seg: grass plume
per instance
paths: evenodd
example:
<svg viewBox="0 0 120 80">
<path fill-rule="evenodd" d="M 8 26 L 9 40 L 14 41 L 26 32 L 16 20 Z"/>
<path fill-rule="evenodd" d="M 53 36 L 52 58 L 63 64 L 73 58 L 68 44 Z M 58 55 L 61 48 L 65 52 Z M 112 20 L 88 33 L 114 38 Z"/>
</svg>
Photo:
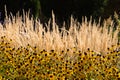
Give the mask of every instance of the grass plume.
<svg viewBox="0 0 120 80">
<path fill-rule="evenodd" d="M 32 45 L 30 46 L 36 46 L 40 48 L 38 49 L 45 49 L 49 51 L 49 50 L 53 49 L 57 51 L 60 51 L 68 48 L 70 49 L 74 47 L 75 47 L 83 51 L 87 50 L 89 48 L 97 52 L 106 52 L 108 47 L 109 47 L 118 43 L 118 36 L 119 30 L 116 29 L 113 33 L 114 25 L 114 24 L 112 20 L 109 20 L 109 24 L 105 21 L 103 26 L 100 26 L 99 22 L 97 25 L 94 21 L 93 23 L 92 20 L 88 21 L 86 17 L 84 17 L 82 23 L 80 23 L 75 20 L 71 17 L 71 21 L 69 30 L 66 30 L 64 24 L 59 30 L 59 26 L 56 24 L 55 20 L 55 16 L 52 12 L 52 21 L 47 24 L 49 25 L 46 25 L 47 31 L 45 29 L 42 24 L 41 24 L 39 19 L 37 20 L 33 20 L 33 18 L 29 18 L 29 13 L 25 15 L 22 16 L 24 17 L 18 15 L 14 16 L 7 16 L 5 20 L 4 25 L 1 24 L 0 27 L 0 38 L 1 36 L 5 36 L 9 39 L 12 39 L 13 41 L 13 45 L 14 47 L 25 46 L 28 44 Z M 50 29 L 50 23 L 52 23 L 52 32 Z M 60 30 L 62 31 L 59 31 Z"/>
</svg>

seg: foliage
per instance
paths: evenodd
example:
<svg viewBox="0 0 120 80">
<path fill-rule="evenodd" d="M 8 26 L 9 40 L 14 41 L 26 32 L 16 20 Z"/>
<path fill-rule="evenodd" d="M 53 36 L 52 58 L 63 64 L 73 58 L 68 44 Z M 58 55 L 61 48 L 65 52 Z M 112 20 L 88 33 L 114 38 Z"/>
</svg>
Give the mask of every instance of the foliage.
<svg viewBox="0 0 120 80">
<path fill-rule="evenodd" d="M 31 15 L 35 16 L 34 17 L 34 18 L 38 17 L 44 20 L 42 21 L 44 22 L 50 18 L 51 16 L 52 9 L 55 12 L 56 18 L 59 20 L 55 21 L 59 23 L 57 24 L 62 24 L 63 22 L 64 21 L 69 22 L 68 20 L 70 17 L 72 15 L 80 21 L 81 21 L 81 17 L 83 16 L 87 16 L 89 18 L 91 16 L 98 21 L 98 18 L 101 17 L 102 17 L 103 20 L 114 14 L 114 10 L 115 11 L 118 13 L 120 5 L 119 7 L 119 5 L 120 1 L 118 0 L 89 0 L 90 1 L 86 0 L 17 0 L 17 2 L 14 0 L 2 0 L 0 4 L 0 10 L 2 13 L 4 17 L 4 5 L 8 6 L 7 7 L 8 12 L 12 12 L 15 15 L 19 10 L 22 14 L 23 8 L 27 13 L 30 9 L 31 13 Z"/>
<path fill-rule="evenodd" d="M 4 16 L 4 12 L 5 8 L 4 8 L 6 4 L 7 11 L 9 15 L 10 13 L 10 12 L 14 15 L 16 15 L 17 12 L 20 12 L 22 14 L 24 9 L 25 13 L 26 12 L 30 11 L 32 17 L 33 14 L 34 18 L 36 18 L 40 17 L 41 13 L 41 5 L 39 0 L 16 0 L 18 1 L 12 0 L 3 0 L 1 1 L 0 10 Z"/>
<path fill-rule="evenodd" d="M 54 11 L 56 16 L 57 16 L 59 22 L 63 21 L 67 21 L 70 17 L 72 15 L 80 21 L 81 21 L 81 17 L 83 16 L 87 16 L 89 18 L 90 16 L 94 17 L 94 19 L 98 20 L 99 17 L 102 17 L 102 19 L 105 19 L 112 15 L 113 15 L 114 11 L 118 11 L 119 7 L 119 5 L 120 4 L 116 4 L 120 2 L 117 0 L 113 1 L 109 0 L 88 0 L 90 1 L 86 0 L 62 0 L 58 1 L 48 0 L 50 1 L 46 0 L 40 0 L 41 4 L 41 5 L 43 8 L 42 10 L 43 14 L 47 16 L 48 17 L 52 16 L 50 15 L 52 10 Z M 117 7 L 115 6 L 117 5 Z"/>
<path fill-rule="evenodd" d="M 94 9 L 94 10 L 92 14 L 94 17 L 99 18 L 101 16 L 102 17 L 105 13 L 105 7 L 109 5 L 108 4 L 109 0 L 93 0 L 94 2 L 94 6 L 95 4 Z M 108 15 L 109 15 L 109 14 L 108 13 Z M 105 17 L 105 16 L 104 15 L 104 17 Z"/>
</svg>

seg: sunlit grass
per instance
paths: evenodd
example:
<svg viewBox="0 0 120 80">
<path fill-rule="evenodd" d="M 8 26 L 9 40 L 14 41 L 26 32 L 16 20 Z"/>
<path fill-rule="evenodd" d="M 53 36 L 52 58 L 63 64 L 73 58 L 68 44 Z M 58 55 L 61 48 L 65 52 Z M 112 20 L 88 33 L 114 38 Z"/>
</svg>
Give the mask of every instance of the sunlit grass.
<svg viewBox="0 0 120 80">
<path fill-rule="evenodd" d="M 65 25 L 66 27 L 65 23 L 60 29 L 59 27 L 56 23 L 54 14 L 52 14 L 52 20 L 47 23 L 45 27 L 41 24 L 39 19 L 37 20 L 33 20 L 33 18 L 30 18 L 28 13 L 22 17 L 18 15 L 16 17 L 12 16 L 10 18 L 8 17 L 7 16 L 3 25 L 0 25 L 0 36 L 5 36 L 9 39 L 11 39 L 13 40 L 11 44 L 15 47 L 19 47 L 21 46 L 26 47 L 28 43 L 29 45 L 30 43 L 31 47 L 35 46 L 42 50 L 43 49 L 47 49 L 45 50 L 49 51 L 52 49 L 59 52 L 62 50 L 72 49 L 74 47 L 78 48 L 76 49 L 81 49 L 81 51 L 85 51 L 89 48 L 97 52 L 106 52 L 108 47 L 109 47 L 118 43 L 118 37 L 119 29 L 114 30 L 114 24 L 112 20 L 106 21 L 105 20 L 103 25 L 102 27 L 99 23 L 97 24 L 91 20 L 89 22 L 86 17 L 84 18 L 83 19 L 82 23 L 77 22 L 77 20 L 74 20 L 71 16 L 71 22 L 68 30 L 66 30 Z"/>
</svg>

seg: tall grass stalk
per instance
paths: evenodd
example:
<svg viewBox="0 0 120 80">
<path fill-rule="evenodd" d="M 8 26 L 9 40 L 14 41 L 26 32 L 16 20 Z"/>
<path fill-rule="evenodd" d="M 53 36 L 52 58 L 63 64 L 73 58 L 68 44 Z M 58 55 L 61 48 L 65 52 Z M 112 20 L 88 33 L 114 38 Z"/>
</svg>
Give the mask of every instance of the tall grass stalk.
<svg viewBox="0 0 120 80">
<path fill-rule="evenodd" d="M 47 23 L 49 24 L 47 26 L 46 24 L 47 32 L 45 29 L 42 24 L 41 25 L 39 18 L 38 20 L 34 20 L 34 19 L 29 17 L 29 12 L 28 14 L 24 14 L 24 16 L 23 17 L 18 15 L 14 16 L 7 16 L 7 18 L 5 20 L 4 24 L 0 24 L 0 37 L 2 36 L 6 36 L 8 40 L 9 39 L 12 39 L 12 46 L 15 47 L 23 46 L 26 47 L 28 43 L 29 45 L 30 43 L 31 47 L 37 46 L 40 49 L 45 49 L 49 51 L 49 50 L 53 49 L 57 51 L 65 50 L 68 49 L 72 49 L 74 46 L 76 49 L 80 49 L 81 51 L 85 51 L 89 48 L 97 52 L 106 52 L 108 47 L 109 47 L 118 43 L 118 30 L 115 30 L 113 34 L 114 24 L 112 20 L 109 21 L 109 26 L 106 20 L 103 26 L 100 26 L 99 22 L 98 24 L 91 21 L 93 20 L 88 21 L 86 17 L 84 17 L 82 23 L 80 23 L 71 17 L 71 21 L 69 30 L 66 30 L 64 24 L 59 30 L 59 26 L 56 23 L 54 14 L 52 14 L 52 21 Z M 50 30 L 50 23 L 52 23 L 52 30 Z M 59 31 L 60 30 L 62 31 Z"/>
</svg>

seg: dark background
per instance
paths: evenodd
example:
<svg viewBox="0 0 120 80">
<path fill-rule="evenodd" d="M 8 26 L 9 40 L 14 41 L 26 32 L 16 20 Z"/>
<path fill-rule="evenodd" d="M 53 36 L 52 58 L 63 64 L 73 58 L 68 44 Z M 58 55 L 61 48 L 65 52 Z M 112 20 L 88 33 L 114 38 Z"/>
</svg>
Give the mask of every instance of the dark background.
<svg viewBox="0 0 120 80">
<path fill-rule="evenodd" d="M 103 20 L 109 17 L 109 16 L 114 14 L 114 12 L 115 10 L 118 14 L 120 10 L 120 0 L 0 0 L 0 12 L 2 13 L 2 17 L 1 20 L 4 20 L 5 16 L 5 4 L 7 9 L 8 15 L 11 11 L 13 14 L 14 15 L 19 11 L 22 16 L 22 14 L 23 8 L 27 13 L 30 9 L 30 13 L 31 17 L 33 15 L 35 20 L 35 18 L 40 18 L 43 23 L 48 21 L 51 16 L 52 10 L 54 11 L 56 18 L 56 20 L 58 24 L 62 24 L 64 22 L 62 21 L 69 22 L 68 20 L 70 19 L 71 15 L 73 15 L 73 17 L 79 21 L 81 21 L 82 16 L 87 16 L 88 20 L 91 15 L 96 21 L 97 21 L 100 16 L 102 19 Z"/>
</svg>

